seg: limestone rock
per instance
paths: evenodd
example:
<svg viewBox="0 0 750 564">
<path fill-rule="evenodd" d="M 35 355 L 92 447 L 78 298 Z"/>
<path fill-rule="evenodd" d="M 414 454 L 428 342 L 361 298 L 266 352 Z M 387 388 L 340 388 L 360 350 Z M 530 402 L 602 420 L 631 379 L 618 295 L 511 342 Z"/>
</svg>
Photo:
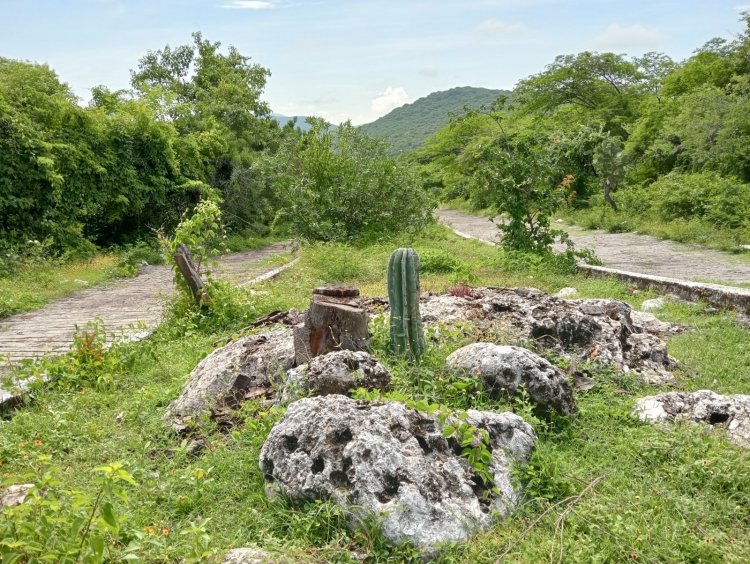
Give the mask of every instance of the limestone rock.
<svg viewBox="0 0 750 564">
<path fill-rule="evenodd" d="M 662 383 L 674 381 L 672 371 L 678 364 L 668 355 L 666 344 L 655 334 L 650 332 L 651 324 L 641 325 L 631 317 L 632 309 L 626 303 L 611 299 L 590 299 L 568 300 L 554 297 L 532 288 L 505 289 L 501 288 L 472 289 L 472 295 L 460 297 L 442 294 L 423 296 L 420 307 L 425 324 L 468 322 L 482 330 L 506 334 L 510 337 L 533 341 L 535 346 L 581 362 L 590 361 L 607 365 L 626 372 L 633 369 L 645 382 Z"/>
<path fill-rule="evenodd" d="M 576 288 L 570 287 L 564 287 L 558 291 L 555 295 L 555 297 L 562 298 L 570 298 L 578 293 Z"/>
<path fill-rule="evenodd" d="M 3 489 L 0 489 L 0 510 L 5 507 L 10 507 L 22 504 L 25 500 L 28 493 L 34 486 L 34 484 L 16 484 L 8 486 Z"/>
<path fill-rule="evenodd" d="M 493 500 L 485 497 L 486 488 L 469 467 L 455 439 L 445 439 L 437 418 L 409 408 L 400 402 L 372 403 L 354 400 L 338 394 L 303 399 L 291 404 L 282 420 L 272 429 L 261 450 L 259 464 L 265 478 L 269 496 L 278 493 L 295 500 L 331 499 L 353 512 L 353 525 L 360 518 L 373 513 L 380 520 L 384 536 L 395 544 L 411 541 L 428 555 L 433 553 L 442 542 L 466 541 L 476 529 L 489 526 L 494 512 L 505 514 L 516 504 L 519 493 L 511 483 L 511 466 L 514 461 L 528 459 L 533 449 L 535 434 L 532 428 L 519 417 L 511 413 L 469 412 L 469 423 L 487 429 L 492 453 L 490 470 L 501 493 Z"/>
<path fill-rule="evenodd" d="M 633 325 L 642 328 L 646 332 L 654 335 L 665 336 L 674 335 L 682 330 L 681 326 L 659 320 L 657 317 L 650 313 L 632 310 L 630 314 Z"/>
<path fill-rule="evenodd" d="M 292 328 L 283 328 L 238 339 L 214 351 L 200 362 L 192 372 L 180 396 L 167 407 L 164 420 L 177 432 L 183 432 L 189 424 L 203 413 L 224 405 L 236 405 L 245 398 L 265 395 L 280 378 L 281 374 L 293 366 L 294 356 Z"/>
<path fill-rule="evenodd" d="M 256 547 L 247 547 L 245 548 L 239 548 L 230 550 L 225 556 L 223 562 L 225 564 L 292 564 L 293 560 Z"/>
<path fill-rule="evenodd" d="M 741 447 L 750 448 L 750 395 L 721 395 L 709 390 L 701 390 L 694 392 L 670 392 L 637 399 L 633 414 L 643 421 L 653 423 L 687 420 L 697 423 L 704 423 L 725 428 L 729 439 Z"/>
<path fill-rule="evenodd" d="M 569 414 L 576 410 L 570 385 L 562 371 L 540 356 L 524 348 L 512 346 L 500 346 L 495 344 L 479 342 L 471 344 L 455 351 L 446 360 L 447 367 L 457 373 L 464 373 L 481 379 L 485 387 L 493 393 L 512 396 L 520 386 L 527 390 L 531 401 L 546 409 L 554 410 L 564 414 Z"/>
<path fill-rule="evenodd" d="M 310 362 L 289 370 L 286 374 L 281 403 L 288 403 L 302 396 L 317 396 L 335 394 L 347 395 L 351 391 L 358 388 L 387 390 L 390 388 L 391 374 L 388 369 L 370 354 L 362 351 L 341 350 L 312 358 Z"/>
<path fill-rule="evenodd" d="M 642 312 L 648 312 L 661 309 L 666 305 L 667 301 L 664 297 L 657 298 L 646 300 L 642 303 L 641 308 Z"/>
</svg>

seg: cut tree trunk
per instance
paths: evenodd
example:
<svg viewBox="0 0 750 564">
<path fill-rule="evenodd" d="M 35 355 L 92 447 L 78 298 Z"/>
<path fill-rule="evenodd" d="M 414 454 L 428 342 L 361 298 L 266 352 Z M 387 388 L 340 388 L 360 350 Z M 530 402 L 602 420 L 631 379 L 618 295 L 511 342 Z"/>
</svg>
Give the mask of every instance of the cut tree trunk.
<svg viewBox="0 0 750 564">
<path fill-rule="evenodd" d="M 180 244 L 174 258 L 180 272 L 187 284 L 192 296 L 196 303 L 200 303 L 203 299 L 204 295 L 204 285 L 197 268 L 193 260 L 190 248 L 184 244 Z"/>
<path fill-rule="evenodd" d="M 332 285 L 314 288 L 311 305 L 305 315 L 304 325 L 294 327 L 295 364 L 299 365 L 309 362 L 310 358 L 338 350 L 369 351 L 370 347 L 367 312 L 361 308 L 358 300 L 359 290 L 353 286 Z"/>
</svg>

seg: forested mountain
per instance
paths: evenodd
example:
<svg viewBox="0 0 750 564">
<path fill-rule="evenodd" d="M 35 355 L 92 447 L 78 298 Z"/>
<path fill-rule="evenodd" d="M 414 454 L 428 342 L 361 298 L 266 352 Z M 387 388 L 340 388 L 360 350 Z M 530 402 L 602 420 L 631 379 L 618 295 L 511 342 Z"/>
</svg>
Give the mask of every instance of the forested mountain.
<svg viewBox="0 0 750 564">
<path fill-rule="evenodd" d="M 384 116 L 371 123 L 360 126 L 363 131 L 371 136 L 389 139 L 392 152 L 399 153 L 410 151 L 420 147 L 427 138 L 449 122 L 450 114 L 462 114 L 465 106 L 472 108 L 488 107 L 501 95 L 510 95 L 508 91 L 471 87 L 457 87 L 449 90 L 436 92 L 393 110 Z"/>
</svg>

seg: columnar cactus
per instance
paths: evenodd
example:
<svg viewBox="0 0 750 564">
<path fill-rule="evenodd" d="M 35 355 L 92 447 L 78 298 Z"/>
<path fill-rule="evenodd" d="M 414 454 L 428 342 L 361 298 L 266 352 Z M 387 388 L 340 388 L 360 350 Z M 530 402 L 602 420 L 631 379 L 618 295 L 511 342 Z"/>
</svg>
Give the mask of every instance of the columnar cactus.
<svg viewBox="0 0 750 564">
<path fill-rule="evenodd" d="M 417 359 L 421 357 L 425 347 L 424 343 L 423 330 L 419 308 L 420 287 L 419 280 L 419 256 L 412 248 L 400 248 L 393 252 L 390 258 L 387 275 L 388 281 L 388 292 L 391 315 L 390 320 L 390 345 L 391 351 L 397 354 L 405 354 Z"/>
</svg>

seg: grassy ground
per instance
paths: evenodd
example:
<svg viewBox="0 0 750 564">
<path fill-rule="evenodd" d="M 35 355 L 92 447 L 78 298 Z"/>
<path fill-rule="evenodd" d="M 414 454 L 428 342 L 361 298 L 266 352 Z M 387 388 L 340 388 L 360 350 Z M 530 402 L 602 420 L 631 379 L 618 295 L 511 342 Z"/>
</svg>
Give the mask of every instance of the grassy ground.
<svg viewBox="0 0 750 564">
<path fill-rule="evenodd" d="M 15 538 L 16 550 L 55 552 L 56 560 L 75 559 L 88 517 L 94 513 L 87 535 L 102 539 L 102 552 L 111 561 L 210 561 L 232 547 L 256 544 L 285 555 L 293 561 L 354 562 L 357 553 L 371 562 L 406 562 L 416 557 L 410 547 L 390 548 L 373 527 L 351 531 L 341 510 L 328 501 L 297 506 L 265 498 L 257 457 L 263 440 L 283 412 L 251 401 L 243 405 L 231 432 L 221 432 L 208 420 L 203 427 L 206 449 L 199 455 L 165 429 L 162 417 L 165 406 L 178 395 L 190 371 L 214 346 L 264 312 L 307 305 L 313 285 L 341 280 L 357 284 L 366 296 L 384 296 L 386 260 L 393 247 L 412 243 L 424 258 L 423 291 L 441 291 L 468 277 L 475 286 L 534 286 L 547 291 L 574 285 L 582 296 L 617 297 L 638 306 L 649 294 L 633 293 L 620 283 L 551 272 L 543 265 L 505 259 L 498 250 L 435 228 L 422 237 L 358 248 L 342 245 L 303 246 L 301 262 L 261 289 L 269 292 L 240 300 L 237 295 L 213 318 L 190 314 L 178 303 L 172 316 L 149 339 L 116 347 L 105 354 L 90 340 L 57 366 L 58 384 L 36 390 L 30 403 L 5 413 L 0 423 L 0 475 L 4 483 L 43 482 L 46 494 L 0 524 L 0 546 Z M 578 397 L 580 414 L 547 422 L 531 418 L 540 437 L 532 462 L 517 473 L 528 495 L 516 514 L 465 544 L 447 548 L 439 562 L 496 562 L 504 555 L 513 562 L 563 561 L 568 562 L 748 562 L 750 555 L 750 454 L 728 443 L 720 431 L 685 424 L 666 429 L 640 424 L 628 415 L 636 398 L 655 392 L 629 377 L 604 371 L 596 374 L 597 387 Z M 690 329 L 670 341 L 670 351 L 684 364 L 676 387 L 691 390 L 709 387 L 719 392 L 746 392 L 750 386 L 750 334 L 735 324 L 731 312 L 706 317 L 700 307 L 672 304 L 661 315 Z M 512 409 L 531 419 L 527 404 L 494 402 L 478 389 L 462 389 L 442 367 L 447 354 L 476 337 L 468 328 L 442 332 L 418 370 L 387 355 L 384 323 L 375 320 L 372 326 L 376 354 L 393 370 L 396 393 L 460 408 Z M 94 469 L 116 461 L 122 463 L 133 483 L 112 467 Z M 98 540 L 81 551 L 97 562 Z"/>
</svg>

